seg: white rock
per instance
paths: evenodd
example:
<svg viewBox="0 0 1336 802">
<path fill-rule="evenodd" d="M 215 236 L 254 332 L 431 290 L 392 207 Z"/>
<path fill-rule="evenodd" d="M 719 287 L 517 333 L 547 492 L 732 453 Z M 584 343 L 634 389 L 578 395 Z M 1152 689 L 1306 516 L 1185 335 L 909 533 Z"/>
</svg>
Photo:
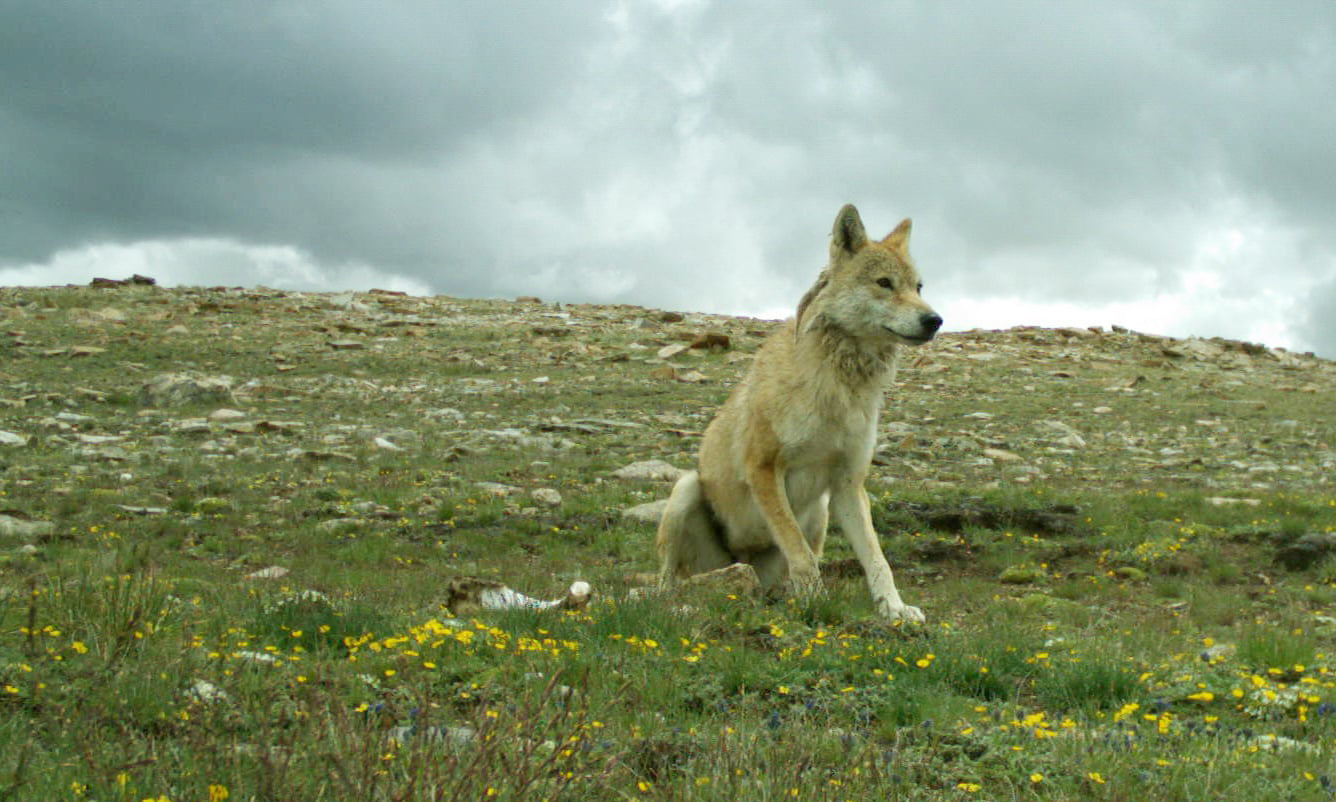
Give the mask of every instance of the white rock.
<svg viewBox="0 0 1336 802">
<path fill-rule="evenodd" d="M 141 389 L 141 402 L 152 405 L 178 405 L 206 401 L 235 402 L 232 390 L 233 380 L 228 376 L 200 377 L 187 374 L 162 374 L 145 383 Z"/>
<path fill-rule="evenodd" d="M 679 344 L 671 344 L 660 349 L 657 353 L 658 358 L 666 360 L 678 355 L 688 350 L 689 346 L 685 344 L 677 343 Z"/>
<path fill-rule="evenodd" d="M 0 431 L 0 446 L 23 446 L 27 444 L 27 438 L 15 433 L 4 431 Z"/>
<path fill-rule="evenodd" d="M 375 437 L 373 440 L 373 444 L 380 449 L 390 451 L 401 451 L 404 449 L 383 437 Z"/>
<path fill-rule="evenodd" d="M 206 418 L 192 418 L 172 421 L 168 423 L 169 428 L 173 431 L 180 434 L 206 434 L 212 431 Z"/>
<path fill-rule="evenodd" d="M 0 514 L 0 536 L 21 538 L 44 537 L 54 533 L 55 527 L 53 523 L 45 521 L 30 521 L 6 515 Z"/>
<path fill-rule="evenodd" d="M 562 503 L 562 496 L 557 490 L 549 488 L 537 488 L 531 492 L 531 497 L 539 504 L 550 507 L 559 507 Z"/>
<path fill-rule="evenodd" d="M 499 483 L 491 482 L 476 482 L 475 487 L 484 494 L 500 497 L 506 497 L 518 494 L 522 492 L 519 488 Z"/>
<path fill-rule="evenodd" d="M 622 511 L 622 517 L 627 520 L 639 523 L 646 523 L 656 525 L 660 522 L 669 499 L 660 500 L 635 506 Z"/>
<path fill-rule="evenodd" d="M 629 464 L 612 473 L 616 478 L 628 480 L 675 481 L 686 472 L 662 460 L 646 460 Z"/>
<path fill-rule="evenodd" d="M 275 565 L 258 570 L 247 575 L 246 579 L 252 580 L 269 579 L 279 579 L 286 576 L 291 572 L 287 568 Z"/>
<path fill-rule="evenodd" d="M 1255 507 L 1260 506 L 1261 502 L 1258 499 L 1244 498 L 1212 497 L 1208 497 L 1203 500 L 1213 506 L 1230 506 L 1241 505 Z"/>
<path fill-rule="evenodd" d="M 230 422 L 246 418 L 246 413 L 238 410 L 227 408 L 220 408 L 209 414 L 208 419 L 213 421 L 222 422 Z"/>
<path fill-rule="evenodd" d="M 197 701 L 202 703 L 225 702 L 229 700 L 229 695 L 220 687 L 206 680 L 196 679 L 187 691 L 188 695 Z"/>
</svg>

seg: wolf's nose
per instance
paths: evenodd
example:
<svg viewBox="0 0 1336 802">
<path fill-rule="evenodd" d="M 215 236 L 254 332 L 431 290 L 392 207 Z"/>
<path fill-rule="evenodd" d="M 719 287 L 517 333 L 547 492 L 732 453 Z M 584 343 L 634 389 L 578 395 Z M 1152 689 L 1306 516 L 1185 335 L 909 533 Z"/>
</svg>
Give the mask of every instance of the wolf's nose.
<svg viewBox="0 0 1336 802">
<path fill-rule="evenodd" d="M 943 319 L 936 313 L 924 313 L 920 319 L 920 324 L 923 330 L 929 335 L 935 334 L 943 323 Z"/>
</svg>

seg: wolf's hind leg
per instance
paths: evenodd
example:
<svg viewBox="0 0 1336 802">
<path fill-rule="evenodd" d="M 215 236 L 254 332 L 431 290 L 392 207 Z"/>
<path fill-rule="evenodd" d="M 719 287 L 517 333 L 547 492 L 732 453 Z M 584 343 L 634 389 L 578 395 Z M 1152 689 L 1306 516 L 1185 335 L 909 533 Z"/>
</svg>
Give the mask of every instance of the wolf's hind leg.
<svg viewBox="0 0 1336 802">
<path fill-rule="evenodd" d="M 673 489 L 659 525 L 656 542 L 661 561 L 659 584 L 661 588 L 671 587 L 677 580 L 728 566 L 734 561 L 720 543 L 696 471 L 689 471 L 678 480 Z"/>
</svg>

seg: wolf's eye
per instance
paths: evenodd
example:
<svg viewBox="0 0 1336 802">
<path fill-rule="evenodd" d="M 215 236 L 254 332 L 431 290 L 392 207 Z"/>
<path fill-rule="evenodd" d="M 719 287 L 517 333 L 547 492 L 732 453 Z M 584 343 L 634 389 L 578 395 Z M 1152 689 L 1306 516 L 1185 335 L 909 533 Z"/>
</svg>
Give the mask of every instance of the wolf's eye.
<svg viewBox="0 0 1336 802">
<path fill-rule="evenodd" d="M 916 287 L 916 292 L 921 293 L 923 286 L 922 282 L 918 282 L 917 286 Z"/>
<path fill-rule="evenodd" d="M 893 289 L 893 283 L 891 279 L 887 277 L 883 277 L 877 280 L 877 285 L 886 289 Z"/>
</svg>

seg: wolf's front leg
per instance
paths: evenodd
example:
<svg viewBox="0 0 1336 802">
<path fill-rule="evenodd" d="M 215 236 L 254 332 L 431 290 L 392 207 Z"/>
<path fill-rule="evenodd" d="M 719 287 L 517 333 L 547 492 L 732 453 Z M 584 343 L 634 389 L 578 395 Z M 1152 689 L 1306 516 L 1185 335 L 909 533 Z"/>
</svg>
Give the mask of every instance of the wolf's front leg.
<svg viewBox="0 0 1336 802">
<path fill-rule="evenodd" d="M 794 597 L 806 599 L 819 595 L 823 591 L 816 555 L 804 536 L 787 498 L 783 472 L 772 463 L 762 463 L 747 467 L 748 485 L 761 512 L 774 543 L 787 565 L 787 589 Z"/>
<path fill-rule="evenodd" d="M 919 608 L 904 604 L 896 587 L 892 572 L 881 548 L 871 519 L 868 499 L 861 480 L 848 482 L 836 487 L 831 500 L 832 511 L 836 520 L 848 538 L 852 548 L 863 569 L 876 609 L 885 619 L 924 622 L 924 615 Z"/>
</svg>

